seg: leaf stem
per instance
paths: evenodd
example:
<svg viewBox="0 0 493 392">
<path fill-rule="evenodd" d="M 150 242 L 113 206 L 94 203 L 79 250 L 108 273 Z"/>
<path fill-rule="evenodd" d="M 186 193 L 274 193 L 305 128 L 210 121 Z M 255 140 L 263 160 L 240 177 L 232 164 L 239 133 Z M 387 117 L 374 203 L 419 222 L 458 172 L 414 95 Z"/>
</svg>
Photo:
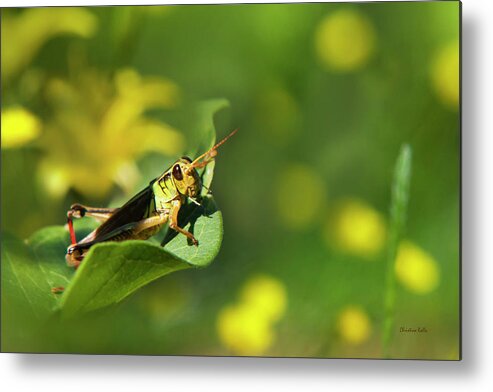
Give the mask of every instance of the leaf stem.
<svg viewBox="0 0 493 392">
<path fill-rule="evenodd" d="M 412 151 L 410 145 L 404 144 L 401 148 L 395 167 L 391 191 L 390 224 L 387 259 L 386 278 L 384 305 L 384 323 L 382 331 L 382 336 L 383 354 L 384 358 L 389 358 L 392 339 L 394 334 L 396 286 L 394 268 L 396 258 L 399 244 L 401 239 L 405 224 L 409 195 L 409 188 L 411 175 L 412 157 Z"/>
</svg>

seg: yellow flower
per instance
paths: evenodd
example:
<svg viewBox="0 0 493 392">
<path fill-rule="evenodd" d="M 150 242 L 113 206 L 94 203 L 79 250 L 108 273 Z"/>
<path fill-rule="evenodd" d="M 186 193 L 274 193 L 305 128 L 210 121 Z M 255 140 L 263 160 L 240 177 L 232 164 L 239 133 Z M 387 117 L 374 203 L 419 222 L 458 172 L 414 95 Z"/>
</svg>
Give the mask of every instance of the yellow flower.
<svg viewBox="0 0 493 392">
<path fill-rule="evenodd" d="M 444 105 L 453 108 L 457 108 L 459 101 L 459 43 L 455 41 L 441 48 L 436 55 L 432 63 L 431 70 L 431 78 L 435 92 Z"/>
<path fill-rule="evenodd" d="M 41 124 L 39 119 L 33 114 L 27 110 L 21 107 L 14 107 L 2 111 L 1 120 L 1 149 L 20 147 L 37 138 L 40 134 Z"/>
<path fill-rule="evenodd" d="M 274 325 L 284 314 L 286 307 L 286 291 L 284 286 L 278 279 L 263 275 L 259 275 L 248 280 L 242 288 L 240 300 L 237 304 L 227 306 L 220 311 L 217 321 L 217 328 L 219 337 L 224 346 L 237 355 L 247 355 L 254 356 L 263 355 L 271 347 L 275 337 Z"/>
<path fill-rule="evenodd" d="M 2 54 L 1 58 L 2 72 L 2 78 L 9 78 L 26 66 L 36 55 L 45 42 L 56 36 L 70 34 L 86 38 L 92 36 L 96 29 L 97 21 L 94 15 L 86 9 L 73 7 L 63 8 L 52 8 L 33 8 L 22 10 L 16 16 L 6 9 L 2 9 L 1 24 L 1 38 Z"/>
<path fill-rule="evenodd" d="M 307 228 L 318 218 L 326 200 L 326 194 L 324 182 L 317 173 L 315 169 L 305 165 L 299 164 L 291 164 L 285 166 L 278 179 L 276 188 L 277 206 L 279 216 L 283 224 L 290 229 L 297 229 L 301 230 Z"/>
<path fill-rule="evenodd" d="M 349 344 L 354 345 L 358 345 L 366 341 L 370 336 L 372 327 L 370 319 L 364 310 L 357 306 L 348 306 L 339 314 L 337 322 L 337 330 L 342 339 Z"/>
<path fill-rule="evenodd" d="M 241 299 L 243 303 L 247 304 L 253 308 L 269 321 L 278 321 L 285 311 L 287 299 L 286 298 L 286 291 L 283 284 L 276 279 L 264 275 L 260 275 L 250 279 L 244 286 L 241 295 Z"/>
<path fill-rule="evenodd" d="M 256 308 L 245 304 L 225 307 L 220 313 L 218 319 L 218 330 L 220 339 L 227 348 L 238 355 L 253 356 L 262 355 L 271 345 L 274 338 L 271 325 L 263 318 L 259 316 Z"/>
<path fill-rule="evenodd" d="M 115 182 L 127 191 L 133 187 L 138 175 L 134 160 L 146 152 L 153 151 L 176 156 L 183 148 L 184 140 L 182 135 L 167 124 L 145 117 L 146 112 L 150 109 L 173 107 L 177 100 L 178 89 L 174 84 L 166 80 L 150 77 L 141 77 L 135 70 L 125 69 L 117 72 L 112 79 L 94 70 L 88 70 L 76 74 L 73 80 L 54 79 L 47 85 L 46 96 L 54 114 L 47 122 L 41 143 L 47 153 L 40 165 L 39 179 L 52 196 L 62 196 L 70 186 L 86 196 L 99 198 L 105 197 Z"/>
<path fill-rule="evenodd" d="M 332 13 L 322 20 L 316 31 L 315 41 L 317 54 L 322 62 L 329 70 L 333 70 L 341 72 L 347 72 L 354 71 L 361 68 L 366 65 L 374 51 L 376 38 L 375 30 L 371 22 L 362 14 L 354 10 L 343 9 Z"/>
<path fill-rule="evenodd" d="M 347 199 L 339 204 L 335 209 L 332 219 L 328 221 L 325 232 L 325 238 L 328 243 L 335 242 L 335 245 L 345 252 L 363 257 L 371 257 L 377 254 L 383 249 L 386 239 L 386 225 L 385 220 L 381 213 L 377 211 L 363 201 L 355 199 Z"/>
<path fill-rule="evenodd" d="M 438 265 L 432 256 L 416 245 L 408 241 L 403 241 L 399 247 L 395 265 L 395 271 L 397 278 L 401 284 L 409 290 L 417 294 L 425 294 L 431 292 L 438 286 L 440 278 L 440 273 Z"/>
</svg>

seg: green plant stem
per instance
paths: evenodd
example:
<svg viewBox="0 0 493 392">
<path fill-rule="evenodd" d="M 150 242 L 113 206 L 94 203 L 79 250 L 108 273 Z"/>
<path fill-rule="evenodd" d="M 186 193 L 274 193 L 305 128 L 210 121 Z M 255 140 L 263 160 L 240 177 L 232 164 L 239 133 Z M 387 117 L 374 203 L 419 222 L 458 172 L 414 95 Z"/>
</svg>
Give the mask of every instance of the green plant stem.
<svg viewBox="0 0 493 392">
<path fill-rule="evenodd" d="M 385 293 L 384 304 L 384 323 L 382 333 L 383 357 L 390 358 L 390 349 L 394 332 L 396 287 L 394 267 L 399 245 L 405 225 L 407 208 L 409 197 L 409 187 L 411 175 L 412 157 L 412 151 L 410 146 L 406 144 L 402 146 L 395 167 L 391 193 L 390 222 L 387 260 Z"/>
</svg>

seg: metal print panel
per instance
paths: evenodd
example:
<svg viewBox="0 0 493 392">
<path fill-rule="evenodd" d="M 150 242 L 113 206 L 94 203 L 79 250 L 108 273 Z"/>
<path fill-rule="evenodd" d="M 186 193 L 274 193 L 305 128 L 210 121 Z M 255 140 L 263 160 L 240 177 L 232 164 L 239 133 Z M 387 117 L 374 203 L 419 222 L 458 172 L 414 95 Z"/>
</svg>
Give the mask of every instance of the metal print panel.
<svg viewBox="0 0 493 392">
<path fill-rule="evenodd" d="M 2 145 L 1 348 L 3 352 L 102 354 L 411 359 L 457 360 L 461 357 L 460 326 L 460 3 L 455 1 L 389 2 L 175 6 L 78 7 L 1 9 Z"/>
</svg>

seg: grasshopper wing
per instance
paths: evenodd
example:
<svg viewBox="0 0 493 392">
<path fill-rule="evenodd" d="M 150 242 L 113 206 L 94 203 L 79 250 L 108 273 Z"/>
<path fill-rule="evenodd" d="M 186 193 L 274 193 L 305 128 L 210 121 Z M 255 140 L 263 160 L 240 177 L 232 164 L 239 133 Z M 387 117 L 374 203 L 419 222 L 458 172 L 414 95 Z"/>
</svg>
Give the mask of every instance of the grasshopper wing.
<svg viewBox="0 0 493 392">
<path fill-rule="evenodd" d="M 119 208 L 89 236 L 78 245 L 82 248 L 87 248 L 96 243 L 106 241 L 125 230 L 132 228 L 136 223 L 143 219 L 148 217 L 152 214 L 154 207 L 154 195 L 152 189 L 153 180 L 149 185 L 137 194 L 121 207 Z"/>
</svg>

